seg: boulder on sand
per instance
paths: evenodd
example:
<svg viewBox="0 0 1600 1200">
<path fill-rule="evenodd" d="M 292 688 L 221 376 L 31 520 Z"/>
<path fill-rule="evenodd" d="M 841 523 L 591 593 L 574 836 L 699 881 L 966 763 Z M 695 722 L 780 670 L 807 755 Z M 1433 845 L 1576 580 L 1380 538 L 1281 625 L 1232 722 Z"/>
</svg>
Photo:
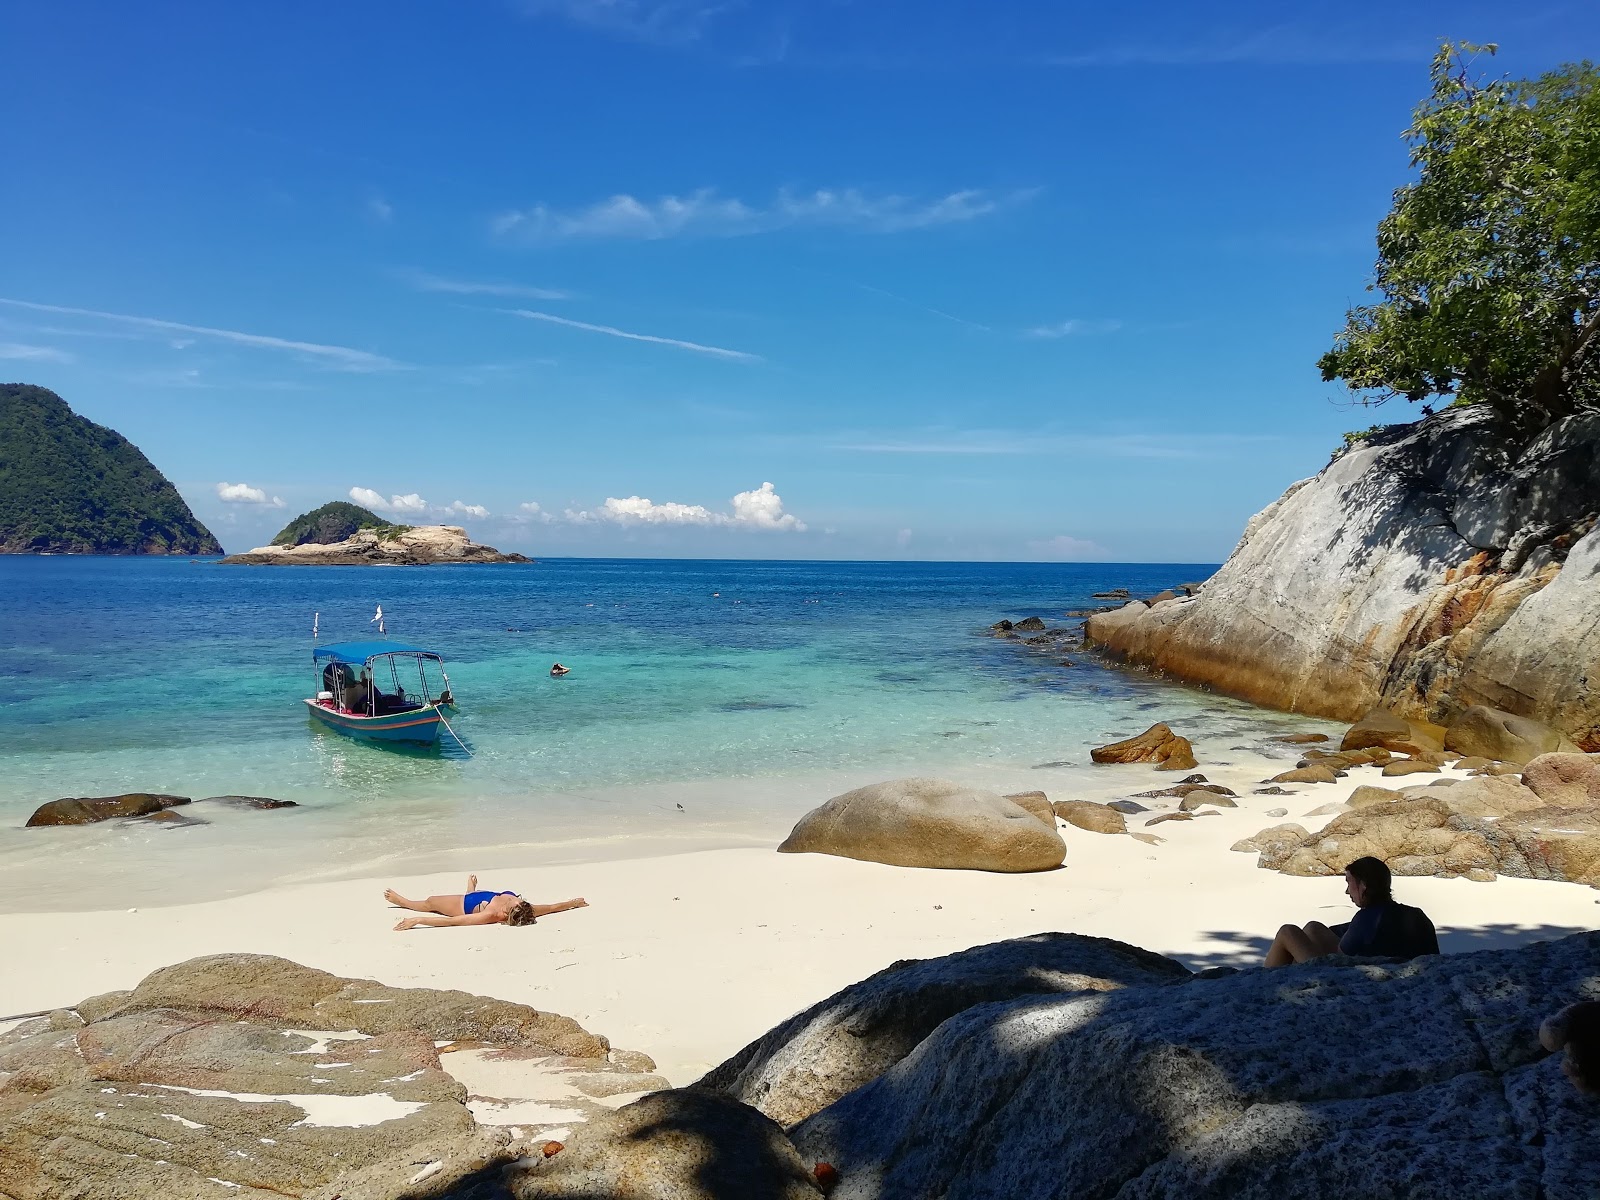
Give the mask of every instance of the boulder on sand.
<svg viewBox="0 0 1600 1200">
<path fill-rule="evenodd" d="M 911 778 L 870 785 L 836 797 L 804 816 L 778 849 L 783 853 L 822 853 L 901 866 L 1017 872 L 1047 870 L 1062 864 L 1066 847 L 1052 823 L 1049 827 L 1027 810 L 997 794 L 938 779 Z"/>
<path fill-rule="evenodd" d="M 1127 832 L 1124 812 L 1104 804 L 1088 801 L 1070 800 L 1056 802 L 1053 807 L 1054 814 L 1073 826 L 1092 832 L 1107 834 L 1119 834 Z M 1136 806 L 1136 811 L 1144 811 L 1143 806 Z"/>
<path fill-rule="evenodd" d="M 1439 725 L 1403 718 L 1382 707 L 1374 707 L 1347 731 L 1341 743 L 1341 750 L 1357 750 L 1378 747 L 1397 753 L 1412 755 L 1422 752 L 1438 752 L 1443 750 L 1446 730 Z"/>
<path fill-rule="evenodd" d="M 1160 770 L 1189 770 L 1197 766 L 1190 741 L 1174 733 L 1165 723 L 1157 723 L 1143 733 L 1125 740 L 1091 749 L 1091 759 L 1097 763 L 1131 763 L 1154 762 Z"/>
<path fill-rule="evenodd" d="M 1174 960 L 1109 939 L 1068 933 L 1046 933 L 981 946 L 933 959 L 901 961 L 838 992 L 767 1032 L 693 1085 L 723 1093 L 751 1105 L 786 1127 L 805 1119 L 894 1066 L 947 1019 L 974 1006 L 1033 996 L 1102 993 L 1120 988 L 1164 985 L 1188 980 L 1190 973 Z"/>
<path fill-rule="evenodd" d="M 1473 705 L 1462 711 L 1447 725 L 1443 748 L 1458 754 L 1517 763 L 1526 763 L 1544 753 L 1580 753 L 1579 748 L 1560 732 L 1537 721 L 1483 705 Z"/>
<path fill-rule="evenodd" d="M 37 827 L 87 824 L 115 818 L 147 816 L 175 806 L 189 804 L 191 798 L 171 795 L 150 793 L 131 793 L 104 797 L 64 798 L 42 804 L 30 817 L 24 827 Z"/>
<path fill-rule="evenodd" d="M 1522 775 L 1523 782 L 1549 806 L 1571 808 L 1590 806 L 1600 808 L 1600 754 L 1550 754 L 1541 756 L 1527 763 Z"/>
</svg>

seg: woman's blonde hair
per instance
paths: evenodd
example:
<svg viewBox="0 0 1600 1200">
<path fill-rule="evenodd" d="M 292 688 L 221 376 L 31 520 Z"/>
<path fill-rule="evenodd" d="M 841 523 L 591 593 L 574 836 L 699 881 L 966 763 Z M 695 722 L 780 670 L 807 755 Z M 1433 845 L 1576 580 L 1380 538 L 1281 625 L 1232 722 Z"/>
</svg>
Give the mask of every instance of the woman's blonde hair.
<svg viewBox="0 0 1600 1200">
<path fill-rule="evenodd" d="M 510 926 L 521 926 L 534 924 L 536 919 L 533 907 L 527 900 L 521 900 L 511 908 L 506 917 L 504 923 Z"/>
</svg>

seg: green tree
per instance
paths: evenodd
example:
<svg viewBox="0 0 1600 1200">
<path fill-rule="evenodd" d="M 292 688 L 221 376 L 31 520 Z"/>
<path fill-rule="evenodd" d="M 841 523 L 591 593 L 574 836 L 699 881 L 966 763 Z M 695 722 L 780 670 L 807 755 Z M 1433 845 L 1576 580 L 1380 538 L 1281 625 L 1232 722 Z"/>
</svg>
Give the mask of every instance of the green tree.
<svg viewBox="0 0 1600 1200">
<path fill-rule="evenodd" d="M 1470 61 L 1495 45 L 1444 44 L 1432 64 L 1432 95 L 1418 107 L 1406 136 L 1417 177 L 1395 193 L 1393 209 L 1378 227 L 1378 261 L 1372 286 L 1384 299 L 1350 311 L 1334 347 L 1318 361 L 1324 380 L 1341 380 L 1371 405 L 1400 395 L 1416 403 L 1438 395 L 1459 403 L 1487 403 L 1522 425 L 1538 427 L 1600 401 L 1600 75 L 1588 61 L 1529 80 L 1473 78 Z"/>
</svg>

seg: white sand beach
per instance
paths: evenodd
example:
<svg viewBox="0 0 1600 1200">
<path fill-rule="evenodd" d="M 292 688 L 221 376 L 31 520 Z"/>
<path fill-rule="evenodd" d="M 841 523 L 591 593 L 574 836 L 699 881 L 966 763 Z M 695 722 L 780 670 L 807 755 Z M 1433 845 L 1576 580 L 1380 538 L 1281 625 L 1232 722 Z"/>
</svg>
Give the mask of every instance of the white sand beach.
<svg viewBox="0 0 1600 1200">
<path fill-rule="evenodd" d="M 687 1083 L 793 1012 L 900 959 L 934 956 L 995 940 L 1053 929 L 1113 937 L 1177 957 L 1193 967 L 1257 962 L 1273 932 L 1285 921 L 1344 920 L 1350 909 L 1339 878 L 1290 878 L 1256 868 L 1256 855 L 1230 852 L 1232 842 L 1284 820 L 1316 828 L 1331 818 L 1304 815 L 1380 778 L 1376 768 L 1359 768 L 1333 785 L 1302 786 L 1293 796 L 1252 796 L 1265 764 L 1254 759 L 1205 773 L 1239 792 L 1238 808 L 1153 828 L 1162 845 L 1062 827 L 1068 850 L 1063 869 L 1024 876 L 909 869 L 814 855 L 781 855 L 768 848 L 695 849 L 643 858 L 514 867 L 484 873 L 483 886 L 516 889 L 540 903 L 583 895 L 591 905 L 517 930 L 501 926 L 392 932 L 398 913 L 381 900 L 386 885 L 412 896 L 462 891 L 463 872 L 294 885 L 201 904 L 131 910 L 0 914 L 0 1016 L 67 1005 L 94 993 L 133 986 L 149 970 L 203 954 L 231 951 L 275 954 L 343 975 L 374 978 L 393 985 L 456 988 L 522 1002 L 573 1017 L 618 1047 L 648 1052 L 673 1084 Z M 1396 880 L 1396 897 L 1423 907 L 1435 921 L 1446 953 L 1553 937 L 1600 925 L 1600 891 L 1577 885 L 1503 878 L 1485 884 L 1459 879 L 1405 878 Z M 1101 798 L 1169 785 L 1175 778 L 1143 766 L 1107 767 Z M 1148 800 L 1156 812 L 1177 801 Z"/>
</svg>

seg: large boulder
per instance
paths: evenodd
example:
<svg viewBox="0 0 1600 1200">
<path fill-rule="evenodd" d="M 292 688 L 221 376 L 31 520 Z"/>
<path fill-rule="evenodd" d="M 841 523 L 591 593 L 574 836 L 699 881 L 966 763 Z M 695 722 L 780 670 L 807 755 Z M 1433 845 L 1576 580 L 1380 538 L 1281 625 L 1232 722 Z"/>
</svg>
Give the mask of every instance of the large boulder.
<svg viewBox="0 0 1600 1200">
<path fill-rule="evenodd" d="M 657 1092 L 586 1123 L 559 1151 L 539 1160 L 528 1160 L 507 1175 L 506 1183 L 514 1200 L 818 1200 L 825 1194 L 780 1127 L 748 1106 L 710 1092 L 684 1089 Z"/>
<path fill-rule="evenodd" d="M 1059 866 L 1065 858 L 1065 846 L 1056 830 L 1017 804 L 997 794 L 943 780 L 912 778 L 870 785 L 836 797 L 804 816 L 778 849 L 784 853 L 822 853 L 901 866 L 1019 872 L 1045 870 Z"/>
<path fill-rule="evenodd" d="M 1528 762 L 1522 774 L 1523 782 L 1548 805 L 1567 808 L 1600 807 L 1600 754 L 1548 754 Z"/>
<path fill-rule="evenodd" d="M 115 818 L 149 816 L 175 806 L 190 804 L 190 798 L 156 793 L 130 793 L 103 797 L 65 798 L 43 803 L 29 818 L 24 827 L 39 827 L 88 824 Z"/>
<path fill-rule="evenodd" d="M 1446 729 L 1432 723 L 1404 718 L 1382 707 L 1375 707 L 1369 711 L 1345 733 L 1340 750 L 1347 751 L 1378 748 L 1409 756 L 1443 750 Z"/>
<path fill-rule="evenodd" d="M 890 1070 L 802 1123 L 790 1135 L 805 1161 L 826 1161 L 841 1173 L 833 1200 L 916 1200 L 932 1196 L 1045 1200 L 1083 1196 L 1201 1200 L 1282 1200 L 1286 1197 L 1402 1196 L 1412 1200 L 1451 1200 L 1464 1195 L 1591 1200 L 1600 1171 L 1600 1107 L 1574 1089 L 1536 1037 L 1541 1018 L 1573 1000 L 1600 998 L 1600 934 L 1583 934 L 1515 949 L 1423 958 L 1398 966 L 1333 958 L 1275 971 L 1256 970 L 1171 987 L 1131 988 L 1094 995 L 1028 998 L 974 1007 L 947 1021 Z"/>
<path fill-rule="evenodd" d="M 1139 735 L 1114 743 L 1091 749 L 1091 757 L 1094 762 L 1118 764 L 1152 762 L 1161 770 L 1193 769 L 1197 765 L 1190 742 L 1172 731 L 1165 723 L 1158 723 Z"/>
<path fill-rule="evenodd" d="M 1197 597 L 1150 606 L 1134 605 L 1087 619 L 1085 640 L 1118 658 L 1271 707 L 1352 720 L 1376 705 L 1438 724 L 1474 703 L 1529 717 L 1564 732 L 1584 750 L 1600 750 L 1600 692 L 1583 668 L 1600 660 L 1600 549 L 1600 411 L 1582 411 L 1532 436 L 1507 426 L 1486 406 L 1463 406 L 1373 436 L 1340 455 L 1314 478 L 1297 483 L 1249 522 L 1236 549 Z"/>
<path fill-rule="evenodd" d="M 1524 764 L 1541 754 L 1579 752 L 1579 748 L 1558 731 L 1537 721 L 1483 705 L 1471 705 L 1452 719 L 1445 731 L 1444 749 L 1463 755 Z"/>
<path fill-rule="evenodd" d="M 752 1105 L 787 1128 L 874 1079 L 901 1060 L 947 1019 L 977 1005 L 1035 995 L 1099 993 L 1124 987 L 1158 986 L 1187 980 L 1191 974 L 1176 961 L 1109 939 L 1064 933 L 1049 933 L 982 946 L 934 959 L 902 961 L 840 991 L 776 1027 L 706 1075 L 694 1086 L 725 1094 Z"/>
</svg>

